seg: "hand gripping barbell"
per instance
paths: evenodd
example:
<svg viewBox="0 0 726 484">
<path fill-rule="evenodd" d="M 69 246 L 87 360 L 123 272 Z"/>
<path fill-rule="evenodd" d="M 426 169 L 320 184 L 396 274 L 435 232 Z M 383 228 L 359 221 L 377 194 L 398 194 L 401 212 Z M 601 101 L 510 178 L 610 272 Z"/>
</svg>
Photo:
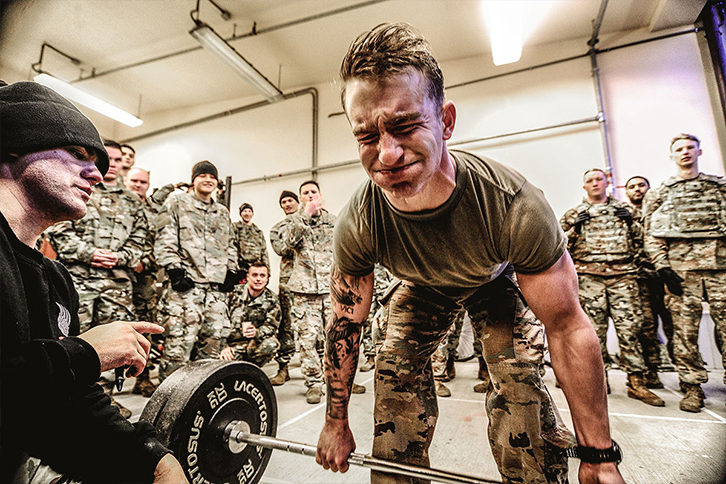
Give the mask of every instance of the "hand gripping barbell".
<svg viewBox="0 0 726 484">
<path fill-rule="evenodd" d="M 142 412 L 141 419 L 157 427 L 159 441 L 175 453 L 191 483 L 223 483 L 256 484 L 261 479 L 273 449 L 315 457 L 317 447 L 275 438 L 277 426 L 277 405 L 274 391 L 265 373 L 254 365 L 244 362 L 228 362 L 217 360 L 200 360 L 189 364 L 176 371 L 158 387 Z M 351 465 L 362 466 L 378 471 L 453 484 L 484 484 L 501 482 L 451 472 L 383 460 L 362 454 L 352 453 L 347 461 Z"/>
</svg>

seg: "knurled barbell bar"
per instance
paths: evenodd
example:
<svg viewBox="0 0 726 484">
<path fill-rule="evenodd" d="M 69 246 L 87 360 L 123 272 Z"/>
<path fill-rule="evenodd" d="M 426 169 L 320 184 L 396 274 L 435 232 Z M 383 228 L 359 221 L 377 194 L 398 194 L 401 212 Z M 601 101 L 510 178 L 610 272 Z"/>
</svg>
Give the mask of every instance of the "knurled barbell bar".
<svg viewBox="0 0 726 484">
<path fill-rule="evenodd" d="M 273 449 L 315 457 L 317 447 L 275 438 L 277 426 L 277 405 L 274 391 L 265 373 L 256 366 L 245 362 L 227 362 L 219 360 L 200 360 L 189 364 L 176 371 L 159 386 L 142 412 L 141 419 L 157 427 L 158 439 L 175 453 L 190 482 L 256 484 L 261 479 Z M 348 460 L 349 464 L 389 473 L 454 484 L 488 484 L 501 482 L 451 472 L 383 460 L 362 454 L 353 453 Z"/>
</svg>

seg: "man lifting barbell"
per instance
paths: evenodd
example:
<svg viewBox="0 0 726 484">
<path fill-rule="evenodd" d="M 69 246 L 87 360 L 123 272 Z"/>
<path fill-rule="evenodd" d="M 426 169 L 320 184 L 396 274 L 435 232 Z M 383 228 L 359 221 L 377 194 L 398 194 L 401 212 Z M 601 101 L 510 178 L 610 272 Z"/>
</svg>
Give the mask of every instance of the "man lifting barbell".
<svg viewBox="0 0 726 484">
<path fill-rule="evenodd" d="M 576 446 L 585 458 L 579 469 L 580 483 L 623 483 L 616 463 L 619 453 L 610 437 L 603 369 L 597 337 L 578 302 L 576 273 L 566 250 L 566 240 L 543 194 L 518 173 L 494 161 L 463 152 L 450 152 L 445 143 L 452 135 L 456 118 L 455 104 L 445 100 L 443 76 L 426 40 L 406 24 L 382 24 L 353 41 L 342 63 L 342 103 L 358 143 L 359 158 L 370 179 L 359 188 L 339 216 L 335 230 L 331 294 L 334 314 L 327 326 L 325 369 L 328 393 L 326 421 L 318 442 L 317 461 L 325 468 L 345 472 L 355 444 L 348 422 L 348 405 L 359 352 L 360 329 L 370 307 L 374 265 L 379 262 L 401 280 L 390 301 L 387 334 L 376 360 L 373 456 L 425 466 L 438 414 L 430 357 L 461 307 L 467 309 L 481 344 L 494 388 L 487 398 L 490 444 L 500 472 L 506 481 L 535 483 L 564 482 L 567 478 L 566 448 Z M 544 327 L 547 331 L 553 366 L 568 401 L 577 434 L 577 443 L 563 424 L 538 372 L 544 353 Z M 397 478 L 373 472 L 372 483 L 402 482 Z"/>
</svg>

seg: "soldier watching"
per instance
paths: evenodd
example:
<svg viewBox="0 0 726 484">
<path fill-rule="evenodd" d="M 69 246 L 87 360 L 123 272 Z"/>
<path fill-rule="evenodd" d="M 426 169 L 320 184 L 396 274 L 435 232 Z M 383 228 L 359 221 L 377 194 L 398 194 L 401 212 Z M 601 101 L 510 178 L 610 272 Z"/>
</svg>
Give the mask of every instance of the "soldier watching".
<svg viewBox="0 0 726 484">
<path fill-rule="evenodd" d="M 235 360 L 248 361 L 260 367 L 271 361 L 280 345 L 276 337 L 280 321 L 280 307 L 277 295 L 267 287 L 269 280 L 269 268 L 261 261 L 253 261 L 248 270 L 246 284 L 237 287 L 232 294 L 230 303 L 232 330 L 227 340 L 227 346 L 220 352 L 220 359 L 231 361 Z"/>
<path fill-rule="evenodd" d="M 122 181 L 125 181 L 125 177 L 127 176 L 130 169 L 134 166 L 135 162 L 135 149 L 131 146 L 127 144 L 120 144 L 122 154 L 121 165 L 119 172 L 119 176 Z"/>
<path fill-rule="evenodd" d="M 267 252 L 267 245 L 262 230 L 255 224 L 252 221 L 254 214 L 254 210 L 251 204 L 247 203 L 243 203 L 239 208 L 240 221 L 234 223 L 235 241 L 238 252 L 238 263 L 240 274 L 243 276 L 247 274 L 247 270 L 252 262 L 261 261 L 269 267 L 269 260 Z"/>
<path fill-rule="evenodd" d="M 645 367 L 638 339 L 641 331 L 642 317 L 638 284 L 635 276 L 637 271 L 635 263 L 635 241 L 639 236 L 641 228 L 626 204 L 607 196 L 608 181 L 603 170 L 595 168 L 584 173 L 584 187 L 586 197 L 581 204 L 565 213 L 560 222 L 568 238 L 568 248 L 573 258 L 578 275 L 580 302 L 595 328 L 599 338 L 603 359 L 606 364 L 606 378 L 609 359 L 607 348 L 608 317 L 612 318 L 620 348 L 620 366 L 627 374 L 628 396 L 653 406 L 665 406 L 664 401 L 645 387 L 643 374 Z"/>
<path fill-rule="evenodd" d="M 214 201 L 212 196 L 218 185 L 218 170 L 210 161 L 202 161 L 193 166 L 192 173 L 193 190 L 189 193 L 175 192 L 169 196 L 157 218 L 157 236 L 154 249 L 157 264 L 165 269 L 166 277 L 158 311 L 159 323 L 165 326 L 166 339 L 159 366 L 159 376 L 160 382 L 191 359 L 193 352 L 195 359 L 218 358 L 223 340 L 229 335 L 230 325 L 227 293 L 232 291 L 237 280 L 237 253 L 234 243 L 234 233 L 228 210 L 225 206 Z"/>
<path fill-rule="evenodd" d="M 299 210 L 299 199 L 295 192 L 284 190 L 279 197 L 279 204 L 285 214 L 285 218 L 273 226 L 270 232 L 270 240 L 273 250 L 281 257 L 279 279 L 279 300 L 281 308 L 281 319 L 277 338 L 280 343 L 280 347 L 275 357 L 279 367 L 278 372 L 269 380 L 273 385 L 279 386 L 290 380 L 288 365 L 295 352 L 295 332 L 293 328 L 291 315 L 292 295 L 287 286 L 294 264 L 295 249 L 287 245 L 282 238 L 282 229 L 292 215 Z"/>
<path fill-rule="evenodd" d="M 105 139 L 104 145 L 109 155 L 109 167 L 101 183 L 97 184 L 90 199 L 86 216 L 79 220 L 62 222 L 50 228 L 48 234 L 60 261 L 68 268 L 79 294 L 80 331 L 84 332 L 93 327 L 115 321 L 136 321 L 133 302 L 133 271 L 142 258 L 148 235 L 147 219 L 142 203 L 137 196 L 118 183 L 122 155 L 119 143 Z M 113 372 L 109 371 L 102 375 L 101 385 L 110 397 L 114 392 L 115 380 Z M 117 406 L 125 417 L 130 417 L 131 412 L 111 398 L 113 404 Z"/>
<path fill-rule="evenodd" d="M 678 170 L 678 174 L 667 179 L 658 188 L 646 193 L 644 218 L 645 230 L 645 248 L 659 276 L 668 288 L 669 296 L 666 300 L 673 319 L 673 353 L 678 371 L 681 389 L 685 394 L 679 405 L 681 410 L 696 413 L 704 406 L 704 395 L 701 385 L 709 380 L 698 346 L 698 336 L 702 313 L 701 299 L 706 297 L 710 307 L 710 314 L 720 338 L 722 360 L 726 366 L 726 254 L 726 180 L 722 177 L 700 173 L 698 160 L 702 153 L 699 138 L 689 134 L 679 134 L 670 143 L 670 155 Z"/>
</svg>

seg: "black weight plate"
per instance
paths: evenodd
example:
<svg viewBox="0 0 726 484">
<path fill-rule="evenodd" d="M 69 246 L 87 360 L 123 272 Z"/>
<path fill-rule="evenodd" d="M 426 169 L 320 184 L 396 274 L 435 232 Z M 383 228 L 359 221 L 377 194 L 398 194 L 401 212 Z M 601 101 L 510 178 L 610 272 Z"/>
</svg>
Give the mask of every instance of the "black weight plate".
<svg viewBox="0 0 726 484">
<path fill-rule="evenodd" d="M 147 422 L 156 427 L 156 421 L 168 398 L 173 392 L 177 385 L 186 378 L 186 374 L 190 371 L 190 366 L 186 365 L 179 368 L 162 382 L 154 392 L 147 402 L 140 417 L 140 420 Z"/>
<path fill-rule="evenodd" d="M 244 362 L 226 362 L 218 360 L 203 360 L 190 364 L 190 370 L 170 395 L 156 419 L 161 441 L 173 451 L 184 469 L 190 482 L 255 484 L 260 480 L 269 460 L 272 450 L 248 445 L 238 454 L 231 452 L 224 438 L 224 431 L 228 424 L 235 420 L 245 421 L 253 434 L 276 436 L 277 418 L 277 408 L 275 394 L 267 376 L 255 365 Z"/>
</svg>

